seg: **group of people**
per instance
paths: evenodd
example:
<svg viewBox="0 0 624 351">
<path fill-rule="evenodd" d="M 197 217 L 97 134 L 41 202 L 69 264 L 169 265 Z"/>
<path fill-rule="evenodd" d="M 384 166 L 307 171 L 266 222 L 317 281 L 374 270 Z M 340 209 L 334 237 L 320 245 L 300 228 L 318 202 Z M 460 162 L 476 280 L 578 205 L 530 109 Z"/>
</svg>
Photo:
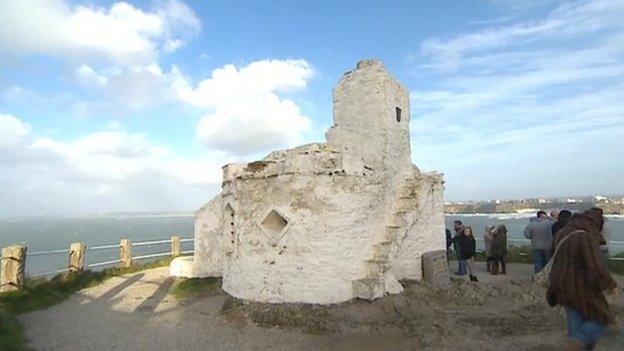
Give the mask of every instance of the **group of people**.
<svg viewBox="0 0 624 351">
<path fill-rule="evenodd" d="M 541 210 L 537 212 L 537 216 L 530 219 L 529 223 L 525 228 L 524 233 L 525 237 L 531 240 L 531 244 L 532 250 L 531 255 L 533 259 L 534 269 L 536 273 L 542 270 L 554 253 L 555 249 L 555 238 L 557 233 L 570 221 L 573 216 L 571 211 L 565 209 L 563 210 L 552 210 L 549 215 L 546 211 Z M 610 238 L 610 228 L 600 208 L 593 208 L 589 211 L 597 212 L 603 219 L 603 223 L 600 234 L 604 241 L 599 247 L 600 254 L 605 263 L 607 263 L 609 250 L 608 245 Z"/>
<path fill-rule="evenodd" d="M 476 254 L 476 241 L 474 236 L 473 229 L 469 226 L 464 226 L 460 219 L 453 222 L 453 228 L 455 235 L 451 234 L 450 230 L 446 229 L 446 235 L 447 253 L 453 247 L 458 260 L 458 270 L 454 273 L 461 276 L 468 273 L 471 281 L 478 281 L 474 267 L 474 258 Z M 487 262 L 487 272 L 493 275 L 502 274 L 506 274 L 506 267 L 505 256 L 507 253 L 507 229 L 503 223 L 497 226 L 486 226 L 484 235 L 485 251 Z"/>
<path fill-rule="evenodd" d="M 607 301 L 605 291 L 617 297 L 620 290 L 608 271 L 608 243 L 611 235 L 601 208 L 593 208 L 584 212 L 573 213 L 567 210 L 553 211 L 549 214 L 544 211 L 537 212 L 537 216 L 530 220 L 524 231 L 525 237 L 531 240 L 532 255 L 535 273 L 548 274 L 547 301 L 553 307 L 557 305 L 564 307 L 568 326 L 568 340 L 566 350 L 592 350 L 597 341 L 606 331 L 609 324 L 614 322 L 614 316 Z M 471 228 L 456 220 L 453 226 L 455 235 L 446 229 L 447 253 L 453 248 L 458 256 L 458 275 L 465 275 L 467 268 L 471 281 L 478 281 L 474 271 L 474 257 L 476 253 L 476 242 Z M 489 274 L 506 274 L 505 256 L 507 252 L 507 228 L 503 225 L 485 227 L 484 235 L 485 253 L 487 260 L 486 266 Z"/>
</svg>

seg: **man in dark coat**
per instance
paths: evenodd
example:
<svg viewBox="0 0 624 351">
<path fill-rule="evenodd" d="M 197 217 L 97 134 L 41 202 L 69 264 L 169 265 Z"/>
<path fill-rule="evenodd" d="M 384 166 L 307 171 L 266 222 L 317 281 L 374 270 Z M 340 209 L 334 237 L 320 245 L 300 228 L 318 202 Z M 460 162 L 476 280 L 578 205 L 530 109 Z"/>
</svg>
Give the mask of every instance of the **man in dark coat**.
<svg viewBox="0 0 624 351">
<path fill-rule="evenodd" d="M 457 257 L 458 263 L 458 271 L 454 274 L 461 275 L 466 275 L 466 268 L 459 256 L 460 256 L 460 249 L 458 243 L 461 234 L 464 228 L 463 223 L 459 220 L 454 220 L 453 227 L 455 234 L 452 238 L 453 247 Z"/>
<path fill-rule="evenodd" d="M 585 349 L 593 349 L 596 342 L 605 332 L 608 324 L 614 321 L 613 315 L 602 291 L 608 290 L 615 295 L 620 294 L 615 282 L 609 273 L 601 256 L 599 248 L 604 241 L 600 234 L 604 221 L 601 215 L 595 212 L 588 211 L 584 213 L 574 215 L 566 225 L 557 234 L 555 241 L 555 246 L 559 245 L 555 253 L 552 269 L 549 276 L 549 285 L 546 298 L 551 306 L 560 305 L 565 307 L 568 324 L 568 331 L 570 348 Z"/>
</svg>

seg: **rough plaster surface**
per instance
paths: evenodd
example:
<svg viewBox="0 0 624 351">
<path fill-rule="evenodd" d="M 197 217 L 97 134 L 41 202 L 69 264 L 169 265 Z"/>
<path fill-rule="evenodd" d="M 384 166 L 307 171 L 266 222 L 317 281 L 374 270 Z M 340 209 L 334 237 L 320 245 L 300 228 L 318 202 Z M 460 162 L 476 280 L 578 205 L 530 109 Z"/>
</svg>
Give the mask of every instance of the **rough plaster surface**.
<svg viewBox="0 0 624 351">
<path fill-rule="evenodd" d="M 334 124 L 327 133 L 327 142 L 304 145 L 290 150 L 275 151 L 262 160 L 245 164 L 231 164 L 224 166 L 222 192 L 196 212 L 194 260 L 177 260 L 172 275 L 190 272 L 199 277 L 223 276 L 223 290 L 239 298 L 265 302 L 298 302 L 328 304 L 357 298 L 373 299 L 404 290 L 397 279 L 421 279 L 421 257 L 423 252 L 445 249 L 443 214 L 443 181 L 440 174 L 424 174 L 411 164 L 409 132 L 410 112 L 408 91 L 386 72 L 380 61 L 360 61 L 355 70 L 345 73 L 334 91 Z"/>
</svg>

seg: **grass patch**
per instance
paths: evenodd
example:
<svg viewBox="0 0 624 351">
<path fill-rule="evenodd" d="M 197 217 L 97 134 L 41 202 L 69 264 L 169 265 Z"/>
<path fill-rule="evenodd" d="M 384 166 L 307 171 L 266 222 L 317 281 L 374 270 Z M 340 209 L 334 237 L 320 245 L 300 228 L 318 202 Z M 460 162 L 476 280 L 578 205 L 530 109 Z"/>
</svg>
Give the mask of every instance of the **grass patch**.
<svg viewBox="0 0 624 351">
<path fill-rule="evenodd" d="M 611 260 L 610 262 L 609 260 L 609 268 L 611 272 L 616 273 L 622 275 L 624 275 L 624 261 L 615 261 Z M 621 252 L 617 254 L 610 257 L 623 258 L 624 258 L 624 252 Z"/>
<path fill-rule="evenodd" d="M 29 350 L 26 346 L 26 340 L 22 326 L 14 315 L 1 308 L 0 309 L 0 350 L 16 350 L 14 351 Z"/>
<path fill-rule="evenodd" d="M 207 278 L 196 278 L 186 279 L 175 285 L 170 292 L 170 294 L 179 299 L 183 299 L 207 296 L 209 296 L 216 292 L 220 286 L 220 278 L 209 277 Z"/>
<path fill-rule="evenodd" d="M 171 261 L 170 257 L 143 265 L 136 265 L 126 268 L 111 268 L 96 272 L 90 271 L 76 272 L 57 275 L 49 280 L 41 278 L 35 279 L 27 279 L 23 287 L 19 290 L 0 294 L 0 350 L 27 350 L 23 328 L 15 316 L 20 314 L 47 308 L 63 301 L 74 293 L 85 288 L 99 284 L 109 278 L 152 268 L 167 266 Z"/>
<path fill-rule="evenodd" d="M 529 264 L 533 263 L 531 255 L 531 246 L 512 246 L 514 245 L 508 247 L 508 252 L 505 257 L 506 263 L 525 263 Z M 475 256 L 475 260 L 481 262 L 486 262 L 486 257 L 484 251 L 478 251 Z M 455 260 L 458 258 L 454 251 L 449 253 L 449 258 Z"/>
</svg>

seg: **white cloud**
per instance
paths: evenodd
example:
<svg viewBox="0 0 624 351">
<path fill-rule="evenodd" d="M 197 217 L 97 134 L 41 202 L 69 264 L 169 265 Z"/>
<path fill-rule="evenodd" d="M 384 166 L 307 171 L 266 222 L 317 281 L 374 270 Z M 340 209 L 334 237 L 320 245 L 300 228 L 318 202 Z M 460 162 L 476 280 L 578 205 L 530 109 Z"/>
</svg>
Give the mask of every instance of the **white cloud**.
<svg viewBox="0 0 624 351">
<path fill-rule="evenodd" d="M 580 34 L 597 33 L 604 30 L 616 28 L 624 29 L 624 23 L 621 19 L 621 15 L 624 11 L 624 0 L 596 0 L 587 2 L 583 1 L 569 2 L 560 5 L 545 18 L 540 20 L 518 23 L 506 26 L 493 26 L 477 32 L 459 35 L 450 39 L 431 38 L 421 43 L 421 54 L 432 59 L 432 64 L 440 69 L 447 70 L 456 69 L 463 56 L 485 50 L 530 44 L 540 40 L 559 40 L 566 37 L 571 38 Z M 411 54 L 410 58 L 417 58 L 418 55 Z"/>
<path fill-rule="evenodd" d="M 437 39 L 435 48 L 415 62 L 419 80 L 434 82 L 430 89 L 418 89 L 411 92 L 414 161 L 424 168 L 442 171 L 446 174 L 448 195 L 452 199 L 477 199 L 502 197 L 557 196 L 566 194 L 619 193 L 617 174 L 624 172 L 617 151 L 624 135 L 624 48 L 621 44 L 624 37 L 624 24 L 615 14 L 624 10 L 624 1 L 567 2 L 538 20 L 491 27 L 475 33 L 465 33 L 444 41 Z M 424 42 L 423 48 L 434 41 Z"/>
<path fill-rule="evenodd" d="M 156 8 L 151 11 L 145 11 L 125 2 L 115 2 L 108 8 L 71 4 L 64 0 L 22 0 L 18 1 L 0 0 L 0 47 L 5 55 L 24 54 L 39 54 L 50 55 L 77 60 L 90 58 L 103 59 L 121 64 L 134 64 L 154 61 L 161 49 L 169 52 L 173 51 L 183 44 L 187 38 L 197 33 L 200 29 L 200 23 L 193 11 L 178 0 L 170 0 L 163 2 Z"/>
<path fill-rule="evenodd" d="M 175 65 L 167 73 L 156 63 L 142 65 L 134 65 L 123 67 L 117 67 L 96 72 L 91 66 L 83 65 L 75 70 L 76 79 L 80 84 L 97 92 L 102 93 L 105 106 L 124 110 L 146 108 L 152 108 L 161 104 L 173 101 L 180 102 L 174 87 L 175 82 L 180 79 L 184 79 Z"/>
<path fill-rule="evenodd" d="M 213 71 L 210 78 L 202 80 L 193 89 L 181 75 L 174 81 L 173 85 L 182 101 L 210 112 L 200 120 L 198 127 L 198 136 L 207 146 L 238 154 L 247 154 L 271 149 L 276 147 L 293 145 L 301 141 L 302 136 L 311 126 L 311 120 L 302 114 L 297 104 L 291 100 L 282 97 L 281 93 L 297 90 L 306 87 L 308 81 L 313 75 L 313 70 L 305 60 L 263 60 L 254 62 L 239 68 L 233 65 L 226 65 Z"/>
<path fill-rule="evenodd" d="M 10 115 L 0 114 L 0 147 L 10 146 L 16 143 L 30 132 L 30 127 L 17 118 Z"/>
<path fill-rule="evenodd" d="M 195 209 L 209 198 L 210 192 L 215 192 L 221 180 L 220 165 L 232 160 L 221 153 L 213 152 L 201 157 L 192 158 L 175 156 L 167 146 L 149 139 L 143 134 L 130 133 L 120 129 L 100 131 L 88 134 L 71 141 L 63 141 L 34 134 L 27 125 L 14 116 L 0 115 L 0 184 L 4 185 L 0 198 L 0 216 L 43 214 L 81 214 L 115 210 L 120 211 Z"/>
<path fill-rule="evenodd" d="M 87 86 L 91 86 L 100 87 L 106 85 L 108 81 L 108 77 L 96 73 L 89 65 L 83 65 L 76 69 L 75 73 L 78 80 L 82 84 Z"/>
<path fill-rule="evenodd" d="M 303 115 L 297 103 L 286 97 L 290 93 L 303 89 L 313 76 L 313 70 L 305 60 L 260 60 L 241 67 L 229 64 L 214 70 L 209 78 L 203 79 L 193 87 L 189 77 L 185 76 L 174 64 L 169 71 L 164 71 L 158 64 L 138 65 L 98 72 L 85 65 L 76 69 L 76 78 L 86 86 L 100 89 L 106 97 L 108 107 L 112 101 L 124 109 L 151 107 L 167 102 L 180 103 L 204 114 L 197 126 L 197 136 L 209 148 L 228 152 L 235 155 L 246 155 L 264 152 L 281 147 L 292 146 L 302 142 L 303 136 L 311 127 L 311 120 Z"/>
</svg>

